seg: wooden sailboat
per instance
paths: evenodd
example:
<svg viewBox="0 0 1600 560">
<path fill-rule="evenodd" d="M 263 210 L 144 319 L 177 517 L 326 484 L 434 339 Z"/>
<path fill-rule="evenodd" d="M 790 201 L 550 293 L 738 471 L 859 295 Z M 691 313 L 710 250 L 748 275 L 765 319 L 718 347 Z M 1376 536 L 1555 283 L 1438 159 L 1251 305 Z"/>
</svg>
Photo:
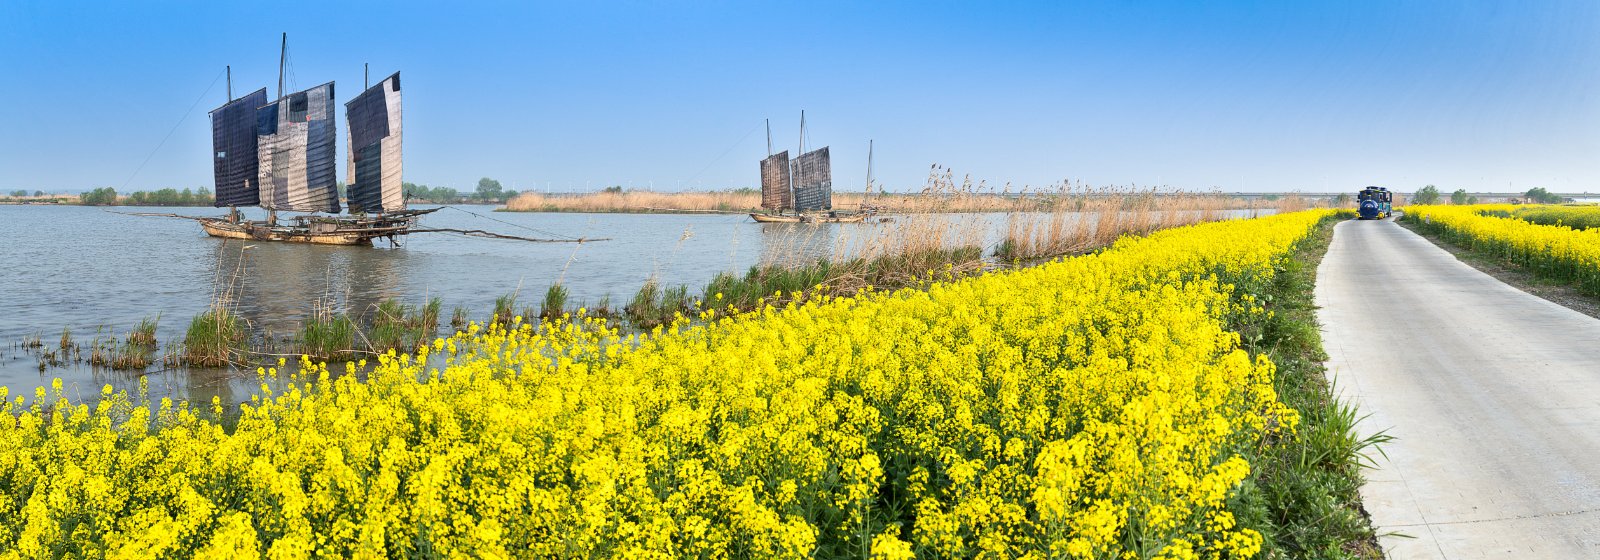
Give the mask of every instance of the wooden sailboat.
<svg viewBox="0 0 1600 560">
<path fill-rule="evenodd" d="M 198 219 L 206 233 L 214 237 L 339 245 L 370 245 L 373 240 L 409 234 L 420 216 L 437 210 L 406 210 L 401 183 L 401 117 L 399 73 L 394 74 L 365 90 L 345 106 L 350 130 L 347 196 L 349 214 L 342 217 L 335 167 L 334 83 L 330 82 L 288 95 L 283 94 L 283 71 L 286 48 L 286 34 L 281 52 L 278 98 L 268 103 L 265 88 L 234 100 L 229 69 L 228 103 L 212 112 L 216 207 L 230 207 L 228 216 Z M 243 221 L 238 207 L 256 205 L 269 211 L 265 221 Z M 311 213 L 280 222 L 278 211 Z"/>
<path fill-rule="evenodd" d="M 833 210 L 832 202 L 831 160 L 827 146 L 808 152 L 804 151 L 805 119 L 801 113 L 800 156 L 791 162 L 786 151 L 772 154 L 770 128 L 768 124 L 768 157 L 761 161 L 762 193 L 762 212 L 749 214 L 754 221 L 764 223 L 852 223 L 864 221 L 870 214 L 864 211 L 852 212 Z"/>
</svg>

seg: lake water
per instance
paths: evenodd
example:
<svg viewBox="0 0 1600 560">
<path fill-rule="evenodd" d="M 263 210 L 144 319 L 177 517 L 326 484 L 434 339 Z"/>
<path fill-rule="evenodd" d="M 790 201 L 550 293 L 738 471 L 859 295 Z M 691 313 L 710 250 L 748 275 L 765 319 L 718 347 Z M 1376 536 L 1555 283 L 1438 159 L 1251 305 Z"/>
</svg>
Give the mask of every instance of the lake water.
<svg viewBox="0 0 1600 560">
<path fill-rule="evenodd" d="M 663 214 L 494 213 L 489 205 L 445 208 L 422 218 L 424 227 L 478 229 L 529 237 L 611 238 L 589 243 L 538 243 L 465 237 L 452 234 L 415 234 L 402 239 L 403 247 L 339 247 L 208 238 L 193 220 L 121 215 L 101 208 L 70 206 L 0 206 L 0 383 L 17 395 L 61 377 L 71 393 L 93 399 L 105 383 L 120 388 L 137 388 L 139 375 L 72 364 L 39 371 L 37 359 L 20 348 L 23 338 L 36 335 L 54 345 L 65 326 L 82 345 L 97 336 L 123 335 L 143 318 L 160 316 L 158 339 L 164 344 L 180 338 L 190 319 L 208 306 L 215 291 L 242 270 L 235 295 L 239 314 L 257 329 L 291 333 L 322 299 L 358 313 L 388 297 L 419 303 L 433 296 L 443 299 L 442 323 L 457 306 L 468 308 L 474 321 L 487 319 L 496 298 L 520 289 L 519 307 L 539 304 L 547 287 L 558 280 L 570 289 L 569 308 L 609 296 L 617 309 L 652 276 L 665 285 L 685 284 L 696 295 L 720 271 L 742 271 L 761 262 L 847 257 L 865 239 L 883 236 L 877 228 L 900 228 L 923 217 L 902 218 L 891 224 L 756 224 L 743 214 Z M 258 386 L 253 372 L 179 369 L 148 374 L 152 395 L 209 401 L 214 394 L 234 403 Z M 940 216 L 974 232 L 991 248 L 1004 232 L 1005 214 Z M 209 208 L 121 208 L 117 211 L 162 212 L 200 216 L 223 213 Z"/>
</svg>

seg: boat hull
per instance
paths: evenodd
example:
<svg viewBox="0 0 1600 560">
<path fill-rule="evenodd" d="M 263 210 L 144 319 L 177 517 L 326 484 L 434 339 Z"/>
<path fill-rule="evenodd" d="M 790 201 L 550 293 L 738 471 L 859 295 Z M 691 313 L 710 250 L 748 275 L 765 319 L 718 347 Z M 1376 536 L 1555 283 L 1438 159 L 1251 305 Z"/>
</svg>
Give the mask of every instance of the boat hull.
<svg viewBox="0 0 1600 560">
<path fill-rule="evenodd" d="M 224 218 L 200 218 L 200 222 L 207 235 L 220 238 L 349 246 L 353 245 L 370 246 L 375 238 L 391 238 L 407 234 L 419 216 L 437 210 L 427 209 L 370 217 L 305 217 L 295 220 L 294 225 L 269 225 L 265 222 L 231 221 Z"/>
<path fill-rule="evenodd" d="M 200 222 L 208 235 L 221 238 L 307 243 L 330 245 L 371 245 L 371 238 L 357 233 L 315 233 L 297 228 L 276 228 L 254 223 L 231 223 L 221 219 L 213 219 Z"/>
</svg>

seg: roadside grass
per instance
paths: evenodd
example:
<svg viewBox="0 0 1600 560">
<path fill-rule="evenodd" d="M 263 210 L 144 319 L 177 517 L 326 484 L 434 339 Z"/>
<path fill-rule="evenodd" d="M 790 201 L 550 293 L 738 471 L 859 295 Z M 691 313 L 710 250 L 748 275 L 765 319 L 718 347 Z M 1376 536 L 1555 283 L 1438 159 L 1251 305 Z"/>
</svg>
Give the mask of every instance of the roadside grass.
<svg viewBox="0 0 1600 560">
<path fill-rule="evenodd" d="M 1293 436 L 1268 442 L 1242 451 L 1254 469 L 1234 498 L 1230 508 L 1240 514 L 1240 524 L 1260 531 L 1266 539 L 1260 558 L 1327 559 L 1382 559 L 1384 555 L 1359 497 L 1363 469 L 1392 437 L 1382 433 L 1365 437 L 1355 427 L 1362 417 L 1354 405 L 1337 399 L 1323 364 L 1326 358 L 1316 320 L 1313 293 L 1317 267 L 1327 250 L 1337 218 L 1326 219 L 1279 267 L 1274 279 L 1252 296 L 1263 302 L 1269 313 L 1239 320 L 1235 326 L 1248 351 L 1266 355 L 1277 365 L 1276 388 L 1280 400 L 1300 412 L 1300 425 Z"/>
</svg>

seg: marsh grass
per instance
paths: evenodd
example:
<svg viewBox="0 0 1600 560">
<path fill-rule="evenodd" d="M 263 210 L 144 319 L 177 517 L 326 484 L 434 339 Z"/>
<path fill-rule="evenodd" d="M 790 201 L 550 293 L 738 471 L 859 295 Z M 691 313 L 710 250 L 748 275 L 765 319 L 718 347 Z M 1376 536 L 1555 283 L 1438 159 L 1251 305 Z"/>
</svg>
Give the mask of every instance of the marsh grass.
<svg viewBox="0 0 1600 560">
<path fill-rule="evenodd" d="M 243 320 L 227 307 L 215 303 L 211 308 L 193 318 L 186 332 L 182 348 L 178 354 L 181 364 L 202 367 L 221 367 L 240 362 L 247 353 L 246 342 L 247 335 Z"/>
<path fill-rule="evenodd" d="M 59 344 L 59 348 L 64 351 L 73 347 L 73 340 L 70 327 L 63 327 L 60 337 Z"/>
<path fill-rule="evenodd" d="M 387 299 L 374 306 L 369 314 L 368 323 L 369 332 L 365 338 L 372 352 L 381 354 L 389 350 L 409 350 L 414 348 L 419 336 L 410 326 L 408 320 L 408 306 L 396 299 Z"/>
<path fill-rule="evenodd" d="M 356 323 L 347 314 L 335 311 L 330 303 L 319 301 L 312 316 L 303 324 L 298 336 L 296 349 L 300 353 L 320 360 L 348 360 L 354 357 L 358 329 Z"/>
<path fill-rule="evenodd" d="M 503 326 L 510 325 L 516 315 L 517 317 L 515 308 L 518 296 L 517 292 L 512 292 L 496 298 L 493 311 L 491 317 L 491 323 Z"/>
<path fill-rule="evenodd" d="M 127 336 L 127 342 L 130 344 L 142 345 L 154 348 L 157 344 L 156 333 L 157 327 L 160 317 L 159 313 L 155 318 L 146 318 L 141 320 Z"/>
<path fill-rule="evenodd" d="M 540 309 L 539 317 L 550 319 L 558 318 L 565 313 L 565 308 L 569 294 L 567 288 L 559 282 L 553 284 L 548 288 Z"/>
<path fill-rule="evenodd" d="M 112 369 L 123 370 L 145 370 L 152 364 L 156 362 L 156 348 L 152 345 L 135 343 L 130 340 L 117 347 L 109 365 Z"/>
<path fill-rule="evenodd" d="M 453 310 L 450 322 L 451 328 L 456 331 L 461 331 L 465 329 L 469 322 L 469 310 L 462 306 L 456 306 Z"/>
<path fill-rule="evenodd" d="M 1007 215 L 1005 239 L 996 246 L 994 255 L 1003 261 L 1030 262 L 1085 253 L 1111 244 L 1124 235 L 1144 235 L 1154 231 L 1228 218 L 1230 211 L 1240 210 L 1238 199 L 1218 194 L 1172 193 L 1151 190 L 1139 191 L 1098 190 L 1066 194 L 1048 199 L 1049 203 L 1027 211 L 1012 212 Z M 1272 203 L 1272 210 L 1294 211 L 1306 208 L 1306 201 L 1299 197 L 1284 197 Z"/>
<path fill-rule="evenodd" d="M 645 330 L 672 323 L 680 318 L 694 315 L 694 306 L 696 302 L 690 297 L 687 286 L 681 285 L 664 289 L 655 278 L 651 278 L 641 288 L 624 309 L 625 315 L 634 328 Z"/>
<path fill-rule="evenodd" d="M 654 324 L 659 324 L 657 320 L 660 316 L 660 288 L 656 279 L 652 277 L 636 293 L 630 303 L 625 306 L 624 311 L 629 320 L 635 325 L 645 329 Z"/>
<path fill-rule="evenodd" d="M 440 298 L 433 298 L 421 305 L 410 305 L 395 299 L 387 299 L 374 306 L 367 315 L 366 323 L 368 331 L 364 338 L 371 353 L 381 354 L 390 350 L 409 352 L 415 351 L 437 334 L 439 317 L 442 306 Z"/>
</svg>

